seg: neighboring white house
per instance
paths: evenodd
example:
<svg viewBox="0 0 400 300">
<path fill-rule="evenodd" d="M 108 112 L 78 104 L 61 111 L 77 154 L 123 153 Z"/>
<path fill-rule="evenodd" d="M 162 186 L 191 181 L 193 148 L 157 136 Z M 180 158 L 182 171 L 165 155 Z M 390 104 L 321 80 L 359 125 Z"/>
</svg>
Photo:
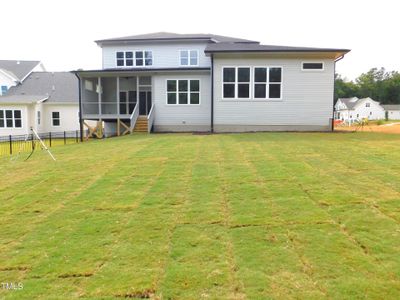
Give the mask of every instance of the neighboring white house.
<svg viewBox="0 0 400 300">
<path fill-rule="evenodd" d="M 0 136 L 9 135 L 20 135 L 30 133 L 31 126 L 40 133 L 49 132 L 76 131 L 80 129 L 79 120 L 79 111 L 78 80 L 74 74 L 67 72 L 33 72 L 25 79 L 23 83 L 10 88 L 6 96 L 0 96 Z"/>
<path fill-rule="evenodd" d="M 391 120 L 400 120 L 400 105 L 395 105 L 391 104 L 393 105 L 382 105 L 382 106 L 385 110 L 385 114 L 387 114 L 388 119 Z"/>
<path fill-rule="evenodd" d="M 144 129 L 162 132 L 201 131 L 231 132 L 236 131 L 332 131 L 333 115 L 334 72 L 335 62 L 351 50 L 341 49 L 294 47 L 262 45 L 256 41 L 209 34 L 181 34 L 161 32 L 95 41 L 102 49 L 102 69 L 76 71 L 81 80 L 81 96 L 82 120 L 98 120 L 104 122 L 107 135 L 118 134 L 128 127 L 129 131 Z"/>
<path fill-rule="evenodd" d="M 356 96 L 351 98 L 339 98 L 335 105 L 335 120 L 340 120 L 346 123 L 350 124 L 355 122 L 366 118 L 370 120 L 377 120 L 385 118 L 385 112 L 384 108 L 380 104 L 380 103 L 368 97 L 369 98 L 358 99 Z"/>
<path fill-rule="evenodd" d="M 39 72 L 45 71 L 43 64 L 39 61 L 33 61 L 11 60 L 0 60 L 0 96 L 5 95 L 10 88 L 17 85 L 22 83 L 31 73 L 36 71 Z"/>
</svg>

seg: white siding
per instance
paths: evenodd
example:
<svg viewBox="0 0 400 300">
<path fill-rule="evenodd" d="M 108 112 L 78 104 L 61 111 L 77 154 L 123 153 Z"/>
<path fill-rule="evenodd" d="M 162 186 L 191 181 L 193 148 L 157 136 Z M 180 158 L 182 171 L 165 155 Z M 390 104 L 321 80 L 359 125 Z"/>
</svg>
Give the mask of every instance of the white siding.
<svg viewBox="0 0 400 300">
<path fill-rule="evenodd" d="M 42 115 L 42 121 L 43 123 L 42 132 L 53 132 L 72 131 L 79 130 L 79 104 L 43 104 Z M 60 126 L 52 126 L 52 112 L 60 112 Z"/>
<path fill-rule="evenodd" d="M 153 101 L 155 104 L 155 128 L 161 131 L 173 131 L 177 130 L 181 131 L 210 130 L 211 114 L 211 89 L 210 74 L 191 74 L 181 74 L 157 75 L 153 77 Z M 200 79 L 200 105 L 167 105 L 167 79 Z"/>
<path fill-rule="evenodd" d="M 104 69 L 111 68 L 117 68 L 116 61 L 116 52 L 122 51 L 148 50 L 152 51 L 153 59 L 153 65 L 145 68 L 176 68 L 180 67 L 180 50 L 198 50 L 199 58 L 199 65 L 195 67 L 210 67 L 211 63 L 210 58 L 205 56 L 204 51 L 207 44 L 206 42 L 198 43 L 189 42 L 185 43 L 179 43 L 172 42 L 164 44 L 160 43 L 154 43 L 129 45 L 111 46 L 107 45 L 102 47 L 103 67 Z M 120 68 L 124 67 L 117 67 Z"/>
<path fill-rule="evenodd" d="M 388 118 L 391 120 L 400 120 L 400 111 L 398 110 L 388 110 Z"/>
<path fill-rule="evenodd" d="M 246 58 L 242 56 L 238 58 L 215 58 L 214 63 L 214 67 L 215 87 L 214 91 L 215 111 L 215 126 L 221 125 L 224 126 L 231 125 L 254 126 L 288 126 L 288 130 L 312 130 L 312 127 L 322 130 L 329 130 L 333 111 L 334 65 L 333 59 L 318 59 L 324 63 L 324 71 L 302 71 L 302 58 L 267 58 L 267 54 L 264 58 Z M 253 67 L 260 66 L 278 66 L 282 67 L 282 100 L 222 100 L 222 66 L 248 66 L 252 67 L 251 74 L 253 77 Z M 251 91 L 254 89 L 251 84 Z"/>
<path fill-rule="evenodd" d="M 353 120 L 356 119 L 360 120 L 366 118 L 370 120 L 375 120 L 384 119 L 385 117 L 385 113 L 383 108 L 378 102 L 371 100 L 373 99 L 365 98 L 367 99 L 362 99 L 354 108 L 354 112 L 351 116 Z M 368 104 L 369 102 L 370 107 L 366 107 L 367 102 Z"/>
</svg>

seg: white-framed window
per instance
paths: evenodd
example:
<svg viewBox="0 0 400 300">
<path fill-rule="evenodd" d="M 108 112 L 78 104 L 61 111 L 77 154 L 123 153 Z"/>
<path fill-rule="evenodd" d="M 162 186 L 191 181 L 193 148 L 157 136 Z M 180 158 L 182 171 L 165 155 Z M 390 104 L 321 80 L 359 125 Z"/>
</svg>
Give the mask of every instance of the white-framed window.
<svg viewBox="0 0 400 300">
<path fill-rule="evenodd" d="M 302 71 L 323 71 L 324 69 L 324 63 L 322 62 L 302 62 Z"/>
<path fill-rule="evenodd" d="M 39 111 L 37 111 L 37 124 L 40 125 L 41 123 L 41 112 Z"/>
<path fill-rule="evenodd" d="M 282 93 L 282 67 L 264 67 L 254 67 L 253 74 L 254 81 L 253 90 L 253 95 L 254 99 L 281 99 Z"/>
<path fill-rule="evenodd" d="M 167 105 L 200 105 L 200 80 L 196 79 L 167 79 Z"/>
<path fill-rule="evenodd" d="M 22 128 L 22 115 L 21 110 L 9 110 L 5 109 L 7 110 L 0 110 L 0 128 Z"/>
<path fill-rule="evenodd" d="M 251 67 L 223 67 L 223 99 L 250 99 L 250 86 L 251 84 L 250 73 Z"/>
<path fill-rule="evenodd" d="M 370 107 L 370 103 L 367 102 L 366 105 L 366 107 Z"/>
<path fill-rule="evenodd" d="M 198 66 L 199 56 L 198 50 L 180 50 L 180 65 L 183 66 Z"/>
<path fill-rule="evenodd" d="M 144 66 L 152 66 L 153 64 L 153 56 L 152 51 L 144 50 L 139 50 L 135 51 L 120 51 L 116 52 L 116 65 L 119 67 L 123 67 Z"/>
<path fill-rule="evenodd" d="M 1 95 L 5 95 L 8 89 L 6 85 L 2 85 L 1 88 Z"/>
<path fill-rule="evenodd" d="M 52 112 L 52 126 L 55 127 L 59 127 L 60 125 L 60 112 Z"/>
</svg>

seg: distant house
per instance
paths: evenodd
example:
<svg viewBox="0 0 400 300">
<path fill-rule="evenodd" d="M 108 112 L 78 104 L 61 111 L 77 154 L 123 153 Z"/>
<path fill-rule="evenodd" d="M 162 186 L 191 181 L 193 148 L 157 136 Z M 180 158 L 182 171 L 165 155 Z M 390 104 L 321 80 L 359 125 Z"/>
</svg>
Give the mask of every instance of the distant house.
<svg viewBox="0 0 400 300">
<path fill-rule="evenodd" d="M 387 116 L 389 120 L 400 120 L 400 105 L 383 105 L 381 106 L 385 109 L 385 113 L 387 113 Z"/>
<path fill-rule="evenodd" d="M 335 105 L 335 111 L 334 115 L 336 120 L 340 120 L 345 122 L 349 124 L 366 118 L 370 120 L 377 120 L 385 118 L 385 112 L 384 108 L 380 104 L 380 103 L 370 98 L 366 98 L 360 99 L 356 97 L 350 98 L 339 98 Z"/>
<path fill-rule="evenodd" d="M 10 88 L 6 96 L 0 96 L 0 136 L 9 135 L 20 135 L 30 133 L 30 126 L 39 132 L 54 132 L 79 130 L 79 111 L 78 80 L 75 75 L 68 72 L 33 72 L 25 79 L 23 83 Z"/>
<path fill-rule="evenodd" d="M 40 72 L 41 71 L 45 71 L 43 64 L 39 61 L 33 61 L 11 60 L 0 60 L 0 96 L 5 95 L 9 88 L 18 84 L 22 83 L 32 72 L 36 71 Z"/>
</svg>

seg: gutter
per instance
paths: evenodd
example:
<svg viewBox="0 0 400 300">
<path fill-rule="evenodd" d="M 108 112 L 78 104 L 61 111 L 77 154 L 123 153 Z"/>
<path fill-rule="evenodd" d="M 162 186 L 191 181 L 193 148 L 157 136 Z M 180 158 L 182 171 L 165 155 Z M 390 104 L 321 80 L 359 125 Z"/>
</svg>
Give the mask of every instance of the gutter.
<svg viewBox="0 0 400 300">
<path fill-rule="evenodd" d="M 212 134 L 214 131 L 214 57 L 212 53 L 211 55 L 211 129 L 210 129 Z"/>
<path fill-rule="evenodd" d="M 332 115 L 331 130 L 333 133 L 334 129 L 335 111 L 335 89 L 336 85 L 335 81 L 336 67 L 336 63 L 344 58 L 344 54 L 342 54 L 342 55 L 335 59 L 334 62 L 334 77 L 333 94 L 333 106 Z"/>
<path fill-rule="evenodd" d="M 80 139 L 82 143 L 83 141 L 83 117 L 82 112 L 81 89 L 81 79 L 77 73 L 73 72 L 78 79 L 78 86 L 79 110 L 79 114 L 80 132 Z"/>
</svg>

